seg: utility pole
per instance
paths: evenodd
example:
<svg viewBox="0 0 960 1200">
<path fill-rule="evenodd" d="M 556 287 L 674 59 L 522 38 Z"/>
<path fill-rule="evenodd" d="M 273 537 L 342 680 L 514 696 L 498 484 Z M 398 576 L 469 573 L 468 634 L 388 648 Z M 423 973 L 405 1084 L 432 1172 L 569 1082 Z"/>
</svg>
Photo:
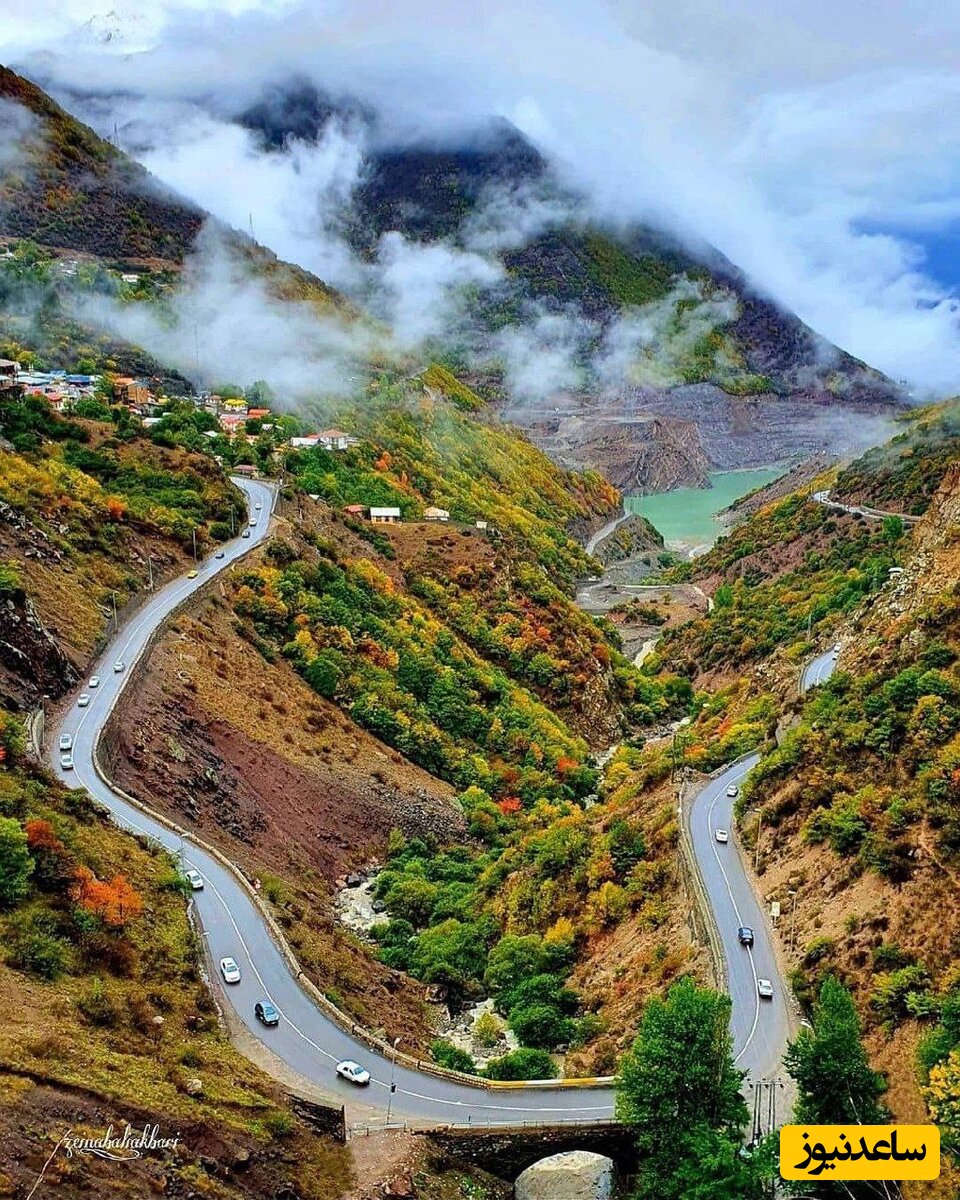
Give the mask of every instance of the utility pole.
<svg viewBox="0 0 960 1200">
<path fill-rule="evenodd" d="M 396 1088 L 395 1076 L 396 1068 L 396 1055 L 397 1049 L 402 1039 L 398 1036 L 393 1040 L 392 1044 L 393 1052 L 391 1056 L 391 1074 L 387 1110 L 386 1124 L 389 1128 L 391 1118 L 392 1104 L 392 1098 Z"/>
</svg>

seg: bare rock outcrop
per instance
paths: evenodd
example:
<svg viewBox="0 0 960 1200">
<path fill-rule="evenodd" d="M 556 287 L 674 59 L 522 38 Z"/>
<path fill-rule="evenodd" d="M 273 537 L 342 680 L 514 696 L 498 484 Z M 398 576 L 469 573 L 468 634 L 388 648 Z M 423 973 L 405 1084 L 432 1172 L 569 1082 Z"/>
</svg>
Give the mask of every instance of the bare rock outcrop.
<svg viewBox="0 0 960 1200">
<path fill-rule="evenodd" d="M 526 1169 L 515 1181 L 515 1200 L 610 1200 L 612 1193 L 614 1164 L 608 1157 L 588 1151 L 576 1150 L 553 1155 L 543 1159 Z"/>
</svg>

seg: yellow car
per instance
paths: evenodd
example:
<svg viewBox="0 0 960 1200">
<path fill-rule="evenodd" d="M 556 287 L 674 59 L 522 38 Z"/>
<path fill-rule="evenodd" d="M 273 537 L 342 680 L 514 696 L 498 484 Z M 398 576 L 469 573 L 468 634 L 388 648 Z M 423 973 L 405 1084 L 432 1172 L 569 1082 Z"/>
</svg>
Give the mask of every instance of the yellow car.
<svg viewBox="0 0 960 1200">
<path fill-rule="evenodd" d="M 187 578 L 192 579 L 198 577 L 198 571 L 195 568 L 187 573 Z"/>
</svg>

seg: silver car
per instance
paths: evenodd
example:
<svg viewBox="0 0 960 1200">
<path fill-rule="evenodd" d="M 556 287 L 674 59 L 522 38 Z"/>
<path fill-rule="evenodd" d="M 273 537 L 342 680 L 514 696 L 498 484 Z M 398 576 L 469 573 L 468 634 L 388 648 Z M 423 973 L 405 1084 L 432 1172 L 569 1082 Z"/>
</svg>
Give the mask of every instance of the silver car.
<svg viewBox="0 0 960 1200">
<path fill-rule="evenodd" d="M 365 1086 L 369 1084 L 371 1079 L 370 1073 L 353 1060 L 344 1060 L 336 1064 L 336 1073 L 347 1081 L 359 1086 Z"/>
<path fill-rule="evenodd" d="M 59 737 L 59 750 L 62 752 L 70 751 L 73 746 L 73 739 L 71 735 L 64 733 Z"/>
<path fill-rule="evenodd" d="M 220 960 L 220 971 L 224 981 L 228 984 L 235 984 L 240 982 L 241 974 L 239 966 L 232 957 L 226 957 Z"/>
<path fill-rule="evenodd" d="M 774 994 L 774 990 L 772 982 L 768 979 L 762 978 L 758 978 L 757 983 L 757 990 L 758 994 L 761 999 L 772 999 Z"/>
</svg>

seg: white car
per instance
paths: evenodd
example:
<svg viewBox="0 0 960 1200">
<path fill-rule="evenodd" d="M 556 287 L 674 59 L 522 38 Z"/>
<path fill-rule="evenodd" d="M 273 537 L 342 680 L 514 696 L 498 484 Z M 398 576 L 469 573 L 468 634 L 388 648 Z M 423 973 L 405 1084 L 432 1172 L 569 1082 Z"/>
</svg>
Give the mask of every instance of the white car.
<svg viewBox="0 0 960 1200">
<path fill-rule="evenodd" d="M 115 673 L 122 673 L 125 669 L 125 663 L 121 660 L 117 660 L 114 664 L 113 669 Z"/>
<path fill-rule="evenodd" d="M 236 962 L 232 957 L 226 957 L 220 960 L 220 971 L 224 981 L 228 984 L 234 984 L 239 983 L 241 976 L 240 968 Z"/>
<path fill-rule="evenodd" d="M 257 518 L 258 517 L 254 516 L 250 518 L 248 523 L 250 527 L 256 526 L 257 522 Z"/>
<path fill-rule="evenodd" d="M 70 751 L 73 745 L 73 739 L 71 735 L 64 733 L 59 737 L 59 749 L 61 752 Z"/>
<path fill-rule="evenodd" d="M 737 784 L 731 783 L 726 790 L 726 796 L 731 798 L 735 798 L 738 794 L 739 790 Z"/>
<path fill-rule="evenodd" d="M 71 753 L 63 753 L 60 757 L 60 765 L 63 770 L 72 770 L 74 767 L 74 761 Z"/>
<path fill-rule="evenodd" d="M 241 536 L 246 539 L 250 538 L 250 529 L 244 529 Z"/>
<path fill-rule="evenodd" d="M 87 693 L 82 693 L 79 697 L 77 703 L 78 707 L 83 708 L 89 706 L 91 699 L 90 695 Z"/>
<path fill-rule="evenodd" d="M 191 868 L 184 872 L 185 877 L 190 884 L 193 890 L 203 890 L 204 886 L 203 878 L 197 870 Z M 221 964 L 221 969 L 223 968 L 223 964 Z"/>
<path fill-rule="evenodd" d="M 765 999 L 772 999 L 774 994 L 774 990 L 772 982 L 768 979 L 762 978 L 758 978 L 757 983 L 757 991 L 760 998 Z"/>
<path fill-rule="evenodd" d="M 727 843 L 729 840 L 729 833 L 727 830 L 718 828 L 715 832 L 715 838 L 718 843 Z"/>
<path fill-rule="evenodd" d="M 256 510 L 261 510 L 262 508 L 262 503 L 258 501 L 255 505 Z"/>
<path fill-rule="evenodd" d="M 371 1078 L 370 1073 L 353 1060 L 345 1060 L 340 1062 L 336 1066 L 336 1073 L 349 1082 L 361 1086 L 369 1085 Z"/>
<path fill-rule="evenodd" d="M 92 689 L 98 688 L 100 684 L 100 680 L 99 676 L 93 675 L 88 682 L 88 686 Z"/>
</svg>

